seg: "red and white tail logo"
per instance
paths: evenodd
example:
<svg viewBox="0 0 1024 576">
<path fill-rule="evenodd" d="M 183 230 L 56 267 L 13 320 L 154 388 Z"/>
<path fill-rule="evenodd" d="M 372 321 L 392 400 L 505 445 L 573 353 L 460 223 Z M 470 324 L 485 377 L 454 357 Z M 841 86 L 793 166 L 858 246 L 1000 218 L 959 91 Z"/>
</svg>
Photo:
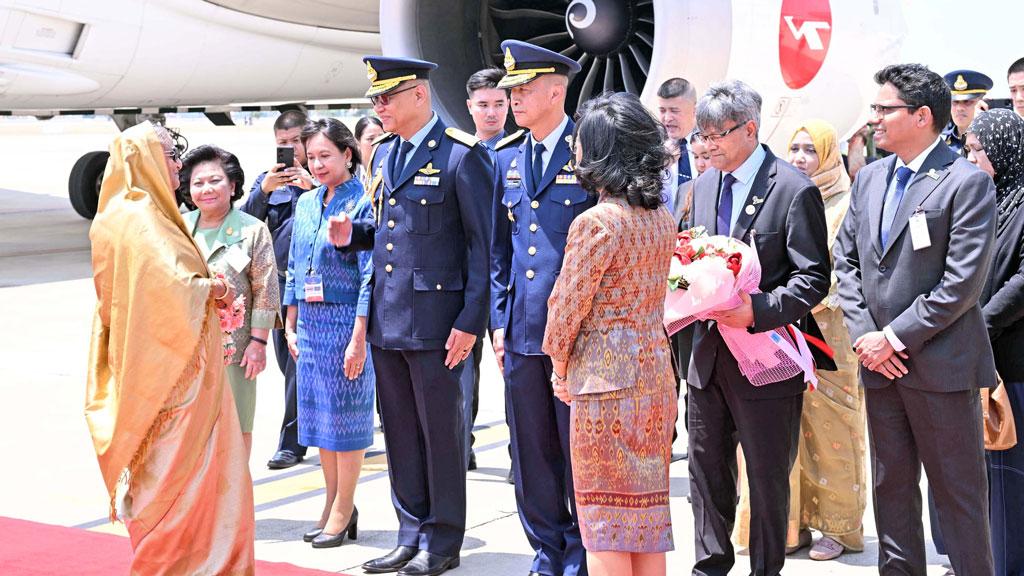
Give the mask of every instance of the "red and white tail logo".
<svg viewBox="0 0 1024 576">
<path fill-rule="evenodd" d="M 779 48 L 780 66 L 783 78 L 787 86 L 793 89 L 803 88 L 817 75 L 827 55 L 830 43 L 832 30 L 832 16 L 829 0 L 783 0 L 779 25 Z"/>
</svg>

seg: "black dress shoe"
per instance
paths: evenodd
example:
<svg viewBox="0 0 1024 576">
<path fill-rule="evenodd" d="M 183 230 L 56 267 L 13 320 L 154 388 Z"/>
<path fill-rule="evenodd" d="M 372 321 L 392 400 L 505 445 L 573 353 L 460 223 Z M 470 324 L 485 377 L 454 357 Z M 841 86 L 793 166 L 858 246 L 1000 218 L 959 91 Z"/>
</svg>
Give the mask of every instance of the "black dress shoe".
<svg viewBox="0 0 1024 576">
<path fill-rule="evenodd" d="M 472 471 L 477 469 L 477 463 L 475 453 L 471 451 L 469 456 L 467 470 Z"/>
<path fill-rule="evenodd" d="M 313 548 L 330 548 L 342 545 L 347 535 L 350 540 L 356 540 L 358 532 L 357 526 L 358 522 L 358 510 L 354 508 L 348 524 L 342 531 L 337 534 L 331 534 L 324 532 L 314 537 L 311 542 Z"/>
<path fill-rule="evenodd" d="M 276 453 L 272 459 L 268 461 L 267 465 L 269 469 L 287 469 L 301 462 L 303 458 L 287 450 L 281 450 Z"/>
<path fill-rule="evenodd" d="M 399 576 L 436 576 L 441 574 L 450 569 L 458 567 L 460 563 L 459 556 L 447 557 L 433 554 L 425 550 L 421 550 L 398 572 Z"/>
<path fill-rule="evenodd" d="M 401 569 L 417 554 L 418 550 L 416 547 L 408 546 L 398 546 L 386 555 L 379 558 L 368 561 L 362 565 L 362 569 L 368 573 L 383 573 L 396 572 Z"/>
<path fill-rule="evenodd" d="M 323 532 L 323 528 L 316 528 L 312 530 L 307 532 L 303 536 L 303 541 L 308 543 L 312 541 Z"/>
</svg>

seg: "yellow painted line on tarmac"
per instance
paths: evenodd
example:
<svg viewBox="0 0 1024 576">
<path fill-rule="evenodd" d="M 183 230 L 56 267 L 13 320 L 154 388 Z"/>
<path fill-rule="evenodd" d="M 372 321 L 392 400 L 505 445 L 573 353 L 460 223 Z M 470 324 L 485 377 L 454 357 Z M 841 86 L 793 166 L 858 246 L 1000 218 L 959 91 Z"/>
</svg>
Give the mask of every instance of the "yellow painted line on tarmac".
<svg viewBox="0 0 1024 576">
<path fill-rule="evenodd" d="M 254 502 L 257 507 L 264 504 L 304 493 L 322 489 L 324 485 L 322 473 L 318 467 L 306 473 L 268 482 L 254 487 Z M 499 441 L 508 438 L 508 429 L 506 425 L 500 424 L 475 432 L 477 442 L 481 445 Z M 388 470 L 386 454 L 380 454 L 364 461 L 360 475 L 360 479 L 372 474 L 376 474 Z"/>
<path fill-rule="evenodd" d="M 272 479 L 254 486 L 254 505 L 257 507 L 323 489 L 324 485 L 322 473 L 319 466 L 303 473 L 285 476 L 279 479 Z M 474 432 L 478 447 L 508 439 L 509 431 L 505 424 L 497 424 Z M 387 471 L 387 459 L 385 454 L 380 454 L 365 459 L 360 474 L 360 479 Z M 88 529 L 96 532 L 128 536 L 127 530 L 122 522 L 102 524 Z"/>
</svg>

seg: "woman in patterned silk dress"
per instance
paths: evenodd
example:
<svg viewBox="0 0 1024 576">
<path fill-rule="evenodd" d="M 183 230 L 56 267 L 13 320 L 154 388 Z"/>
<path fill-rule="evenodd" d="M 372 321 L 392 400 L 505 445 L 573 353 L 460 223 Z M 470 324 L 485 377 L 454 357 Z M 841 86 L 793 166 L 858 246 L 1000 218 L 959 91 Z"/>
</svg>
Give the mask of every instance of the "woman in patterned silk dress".
<svg viewBox="0 0 1024 576">
<path fill-rule="evenodd" d="M 554 395 L 571 405 L 571 450 L 575 497 L 591 576 L 664 575 L 665 552 L 674 548 L 669 507 L 669 471 L 672 431 L 677 401 L 669 342 L 663 327 L 664 305 L 670 261 L 675 247 L 676 223 L 661 199 L 662 174 L 669 157 L 663 145 L 662 129 L 635 96 L 621 93 L 603 96 L 585 104 L 575 134 L 577 174 L 583 188 L 599 195 L 599 203 L 575 219 L 569 230 L 563 267 L 548 302 L 549 313 L 543 349 L 552 359 Z"/>
<path fill-rule="evenodd" d="M 223 275 L 244 299 L 244 324 L 235 330 L 230 337 L 234 351 L 226 365 L 226 377 L 231 387 L 245 443 L 247 463 L 251 452 L 256 396 L 256 377 L 266 366 L 266 348 L 269 331 L 279 323 L 278 305 L 280 301 L 277 270 L 270 233 L 263 222 L 233 207 L 232 202 L 243 196 L 244 173 L 236 156 L 215 146 L 203 145 L 188 153 L 183 160 L 179 198 L 194 210 L 183 215 L 184 221 L 212 272 Z"/>
<path fill-rule="evenodd" d="M 369 252 L 347 253 L 336 251 L 327 239 L 328 219 L 345 211 L 353 220 L 372 217 L 371 204 L 360 181 L 353 176 L 353 167 L 359 163 L 358 143 L 341 121 L 330 119 L 308 123 L 301 133 L 310 171 L 323 185 L 298 198 L 286 278 L 284 302 L 287 306 L 286 336 L 291 354 L 297 359 L 298 439 L 303 446 L 319 447 L 327 498 L 318 524 L 303 537 L 317 549 L 342 545 L 345 536 L 355 539 L 358 514 L 354 505 L 354 493 L 365 450 L 373 441 L 374 378 L 372 364 L 367 364 L 366 322 L 369 304 L 371 264 Z"/>
</svg>

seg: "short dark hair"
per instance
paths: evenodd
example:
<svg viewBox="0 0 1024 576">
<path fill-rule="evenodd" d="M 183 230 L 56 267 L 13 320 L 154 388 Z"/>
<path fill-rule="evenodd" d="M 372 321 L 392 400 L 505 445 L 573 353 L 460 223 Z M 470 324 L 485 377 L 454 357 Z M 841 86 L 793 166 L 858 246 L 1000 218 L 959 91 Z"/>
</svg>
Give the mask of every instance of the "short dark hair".
<svg viewBox="0 0 1024 576">
<path fill-rule="evenodd" d="M 1007 74 L 1008 78 L 1011 74 L 1020 73 L 1024 73 L 1024 57 L 1022 57 L 1013 62 L 1008 69 Z"/>
<path fill-rule="evenodd" d="M 664 145 L 665 134 L 661 125 L 642 104 L 636 95 L 621 93 L 606 93 L 585 103 L 577 114 L 578 119 L 572 140 L 581 148 L 581 159 L 576 168 L 576 173 L 582 186 L 591 193 L 602 191 L 608 196 L 625 198 L 630 205 L 654 209 L 662 204 L 661 194 L 665 169 L 671 158 Z"/>
<path fill-rule="evenodd" d="M 296 109 L 290 109 L 282 112 L 275 121 L 273 127 L 274 131 L 280 131 L 303 127 L 309 120 L 308 117 L 303 111 Z"/>
<path fill-rule="evenodd" d="M 334 118 L 327 118 L 308 122 L 303 128 L 300 136 L 303 147 L 307 147 L 307 141 L 318 134 L 322 134 L 329 140 L 342 152 L 347 148 L 351 151 L 353 164 L 361 164 L 361 157 L 359 151 L 358 142 L 350 130 L 341 121 Z"/>
<path fill-rule="evenodd" d="M 678 97 L 683 97 L 696 102 L 696 91 L 692 83 L 683 78 L 675 77 L 667 80 L 660 85 L 657 92 L 658 97 L 666 99 Z"/>
<path fill-rule="evenodd" d="M 214 161 L 219 162 L 226 176 L 233 186 L 231 202 L 242 199 L 245 176 L 238 159 L 234 154 L 214 145 L 201 145 L 185 154 L 182 160 L 182 166 L 180 172 L 180 182 L 178 190 L 178 197 L 179 203 L 184 203 L 190 210 L 194 210 L 198 207 L 191 201 L 190 192 L 190 185 L 192 172 L 196 166 L 202 163 Z"/>
<path fill-rule="evenodd" d="M 938 134 L 949 124 L 951 117 L 951 95 L 950 90 L 943 77 L 920 64 L 891 64 L 875 73 L 874 80 L 878 85 L 891 84 L 896 88 L 899 96 L 906 104 L 920 108 L 927 106 L 930 110 L 933 117 L 933 130 Z"/>
<path fill-rule="evenodd" d="M 505 73 L 500 69 L 491 67 L 480 70 L 472 74 L 466 82 L 466 86 L 467 96 L 471 98 L 474 92 L 481 89 L 495 89 L 499 81 L 504 77 Z M 507 97 L 509 91 L 503 90 Z"/>
<path fill-rule="evenodd" d="M 368 116 L 360 117 L 355 126 L 354 135 L 357 142 L 362 138 L 363 134 L 370 124 L 374 124 L 383 129 L 383 125 L 380 119 L 374 116 Z"/>
</svg>

